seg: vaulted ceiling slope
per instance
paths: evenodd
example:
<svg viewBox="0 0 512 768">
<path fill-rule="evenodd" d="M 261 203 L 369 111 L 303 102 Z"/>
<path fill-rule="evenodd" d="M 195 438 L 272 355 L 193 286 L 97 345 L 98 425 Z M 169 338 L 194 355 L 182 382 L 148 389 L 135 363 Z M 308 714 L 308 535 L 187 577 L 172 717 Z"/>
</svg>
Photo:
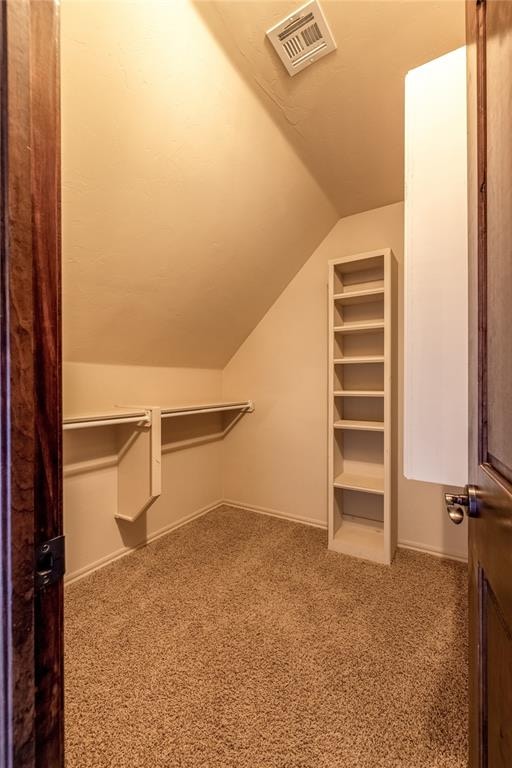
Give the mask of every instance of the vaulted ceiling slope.
<svg viewBox="0 0 512 768">
<path fill-rule="evenodd" d="M 323 191 L 228 59 L 188 0 L 123 2 L 64 0 L 62 13 L 63 231 L 64 356 L 69 361 L 203 367 L 222 367 L 337 220 L 337 213 Z"/>
<path fill-rule="evenodd" d="M 265 31 L 300 6 L 301 2 L 286 0 L 247 2 L 228 0 L 196 0 L 197 8 L 236 66 L 336 207 L 340 217 L 403 200 L 404 80 L 407 71 L 463 45 L 465 41 L 465 10 L 463 0 L 320 0 L 338 46 L 337 50 L 291 79 L 265 36 Z"/>
<path fill-rule="evenodd" d="M 402 197 L 402 76 L 406 69 L 460 44 L 462 31 L 460 3 L 325 3 L 340 49 L 291 81 L 264 40 L 264 30 L 294 6 L 287 2 L 203 2 L 147 0 L 64 0 L 62 4 L 62 115 L 64 358 L 71 361 L 222 368 L 342 213 L 389 203 Z"/>
</svg>

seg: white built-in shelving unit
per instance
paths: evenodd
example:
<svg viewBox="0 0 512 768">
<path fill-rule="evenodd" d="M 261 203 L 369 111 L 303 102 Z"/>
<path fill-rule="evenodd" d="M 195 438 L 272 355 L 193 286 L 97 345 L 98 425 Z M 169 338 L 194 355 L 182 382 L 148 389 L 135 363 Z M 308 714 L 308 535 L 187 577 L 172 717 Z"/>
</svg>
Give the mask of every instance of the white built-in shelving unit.
<svg viewBox="0 0 512 768">
<path fill-rule="evenodd" d="M 329 265 L 329 549 L 385 564 L 391 563 L 396 546 L 396 465 L 397 411 L 396 407 L 397 319 L 396 301 L 397 263 L 390 248 L 332 260 Z"/>
</svg>

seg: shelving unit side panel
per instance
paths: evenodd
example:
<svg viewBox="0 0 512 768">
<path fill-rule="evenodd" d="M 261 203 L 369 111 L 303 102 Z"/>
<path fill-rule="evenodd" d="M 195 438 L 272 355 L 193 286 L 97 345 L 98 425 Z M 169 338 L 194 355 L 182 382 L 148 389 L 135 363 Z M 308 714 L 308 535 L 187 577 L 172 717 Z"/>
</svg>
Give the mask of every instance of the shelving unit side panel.
<svg viewBox="0 0 512 768">
<path fill-rule="evenodd" d="M 328 449 L 328 537 L 329 546 L 331 549 L 334 536 L 334 431 L 334 361 L 334 295 L 335 291 L 334 280 L 334 264 L 330 263 L 329 266 L 328 289 L 328 429 L 327 431 Z"/>
<path fill-rule="evenodd" d="M 390 501 L 392 489 L 391 484 L 391 437 L 392 425 L 391 402 L 391 366 L 392 344 L 391 332 L 392 314 L 391 273 L 391 257 L 389 253 L 384 260 L 384 283 L 385 287 L 384 298 L 384 404 L 384 422 L 385 426 L 384 433 L 384 548 L 387 555 L 391 557 L 391 508 Z"/>
<path fill-rule="evenodd" d="M 391 266 L 391 291 L 390 295 L 391 307 L 391 322 L 390 326 L 391 342 L 391 357 L 390 361 L 391 375 L 390 391 L 391 396 L 390 408 L 391 412 L 391 464 L 390 468 L 391 480 L 390 513 L 391 517 L 390 536 L 390 558 L 393 559 L 397 547 L 398 535 L 398 291 L 399 269 L 395 255 L 391 252 L 390 258 Z"/>
</svg>

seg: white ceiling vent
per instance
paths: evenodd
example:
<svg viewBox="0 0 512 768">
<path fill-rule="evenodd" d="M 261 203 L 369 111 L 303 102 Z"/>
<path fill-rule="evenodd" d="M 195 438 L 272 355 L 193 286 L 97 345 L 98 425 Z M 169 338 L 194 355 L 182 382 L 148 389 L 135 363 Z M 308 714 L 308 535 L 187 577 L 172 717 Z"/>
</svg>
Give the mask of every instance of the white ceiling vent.
<svg viewBox="0 0 512 768">
<path fill-rule="evenodd" d="M 318 59 L 335 50 L 337 47 L 323 12 L 317 0 L 311 0 L 267 31 L 267 35 L 277 52 L 291 77 Z"/>
</svg>

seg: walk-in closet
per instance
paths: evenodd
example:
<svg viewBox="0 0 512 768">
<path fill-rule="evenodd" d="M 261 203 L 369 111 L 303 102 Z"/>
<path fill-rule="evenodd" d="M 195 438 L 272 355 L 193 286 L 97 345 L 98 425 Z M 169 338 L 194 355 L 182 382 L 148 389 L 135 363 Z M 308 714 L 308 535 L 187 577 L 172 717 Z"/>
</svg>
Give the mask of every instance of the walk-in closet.
<svg viewBox="0 0 512 768">
<path fill-rule="evenodd" d="M 453 726 L 467 709 L 467 521 L 454 526 L 446 512 L 444 493 L 459 493 L 469 478 L 454 435 L 467 429 L 467 384 L 461 356 L 456 377 L 446 361 L 467 347 L 466 64 L 464 2 L 261 1 L 193 0 L 61 0 L 60 9 L 62 188 L 63 408 L 65 576 L 65 736 L 67 768 L 460 768 L 467 765 L 467 729 Z"/>
</svg>

